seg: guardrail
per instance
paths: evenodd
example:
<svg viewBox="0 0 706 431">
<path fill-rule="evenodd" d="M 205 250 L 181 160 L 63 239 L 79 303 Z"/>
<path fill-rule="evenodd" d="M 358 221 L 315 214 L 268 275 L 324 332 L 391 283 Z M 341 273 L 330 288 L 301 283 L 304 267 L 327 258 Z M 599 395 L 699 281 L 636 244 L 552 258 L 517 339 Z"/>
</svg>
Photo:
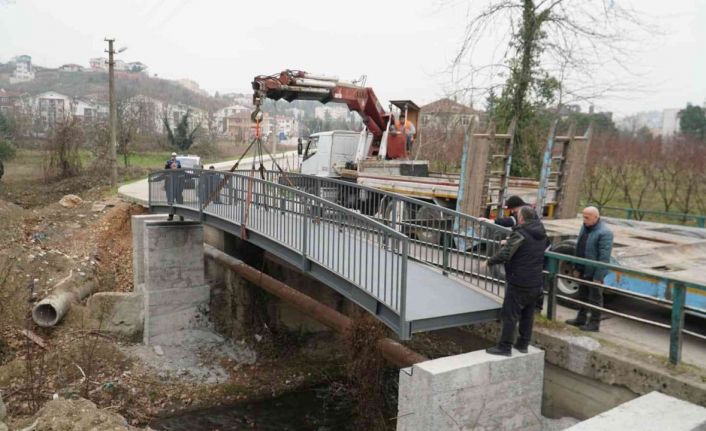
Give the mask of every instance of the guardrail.
<svg viewBox="0 0 706 431">
<path fill-rule="evenodd" d="M 546 252 L 545 255 L 548 259 L 547 270 L 547 279 L 549 288 L 547 314 L 548 319 L 555 320 L 556 314 L 557 298 L 568 302 L 588 308 L 670 330 L 669 361 L 674 364 L 680 363 L 681 358 L 683 333 L 706 341 L 706 336 L 684 329 L 684 322 L 686 295 L 690 289 L 706 292 L 706 285 L 681 280 L 643 270 L 605 263 L 553 252 Z M 560 278 L 607 290 L 622 295 L 661 306 L 671 310 L 671 321 L 669 325 L 619 312 L 580 301 L 557 293 L 557 283 Z M 620 289 L 600 283 L 591 282 L 560 273 L 559 269 L 561 261 L 581 265 L 607 269 L 629 275 L 645 278 L 664 283 L 669 291 L 666 296 L 672 300 L 665 300 Z"/>
<path fill-rule="evenodd" d="M 669 212 L 652 210 L 638 209 L 623 207 L 602 206 L 595 204 L 605 216 L 613 216 L 631 220 L 642 221 L 663 221 L 664 219 L 677 221 L 683 225 L 687 225 L 691 223 L 700 228 L 706 228 L 706 215 Z"/>
<path fill-rule="evenodd" d="M 444 273 L 471 283 L 497 296 L 502 296 L 504 281 L 494 274 L 482 263 L 498 251 L 501 241 L 509 235 L 509 229 L 483 221 L 471 216 L 424 201 L 338 179 L 278 171 L 265 171 L 264 176 L 267 181 L 286 185 L 327 200 L 371 218 L 408 237 L 410 242 L 409 258 L 437 267 Z M 242 175 L 252 171 L 237 171 Z"/>
<path fill-rule="evenodd" d="M 192 170 L 183 169 L 154 172 L 149 175 L 149 205 L 187 208 L 199 214 L 212 216 L 239 225 L 247 232 L 255 232 L 301 255 L 303 267 L 314 262 L 348 281 L 378 300 L 399 316 L 401 332 L 408 328 L 406 321 L 407 262 L 410 250 L 409 237 L 364 215 L 325 199 L 294 188 L 248 175 L 210 170 Z M 356 256 L 356 262 L 350 256 Z"/>
</svg>

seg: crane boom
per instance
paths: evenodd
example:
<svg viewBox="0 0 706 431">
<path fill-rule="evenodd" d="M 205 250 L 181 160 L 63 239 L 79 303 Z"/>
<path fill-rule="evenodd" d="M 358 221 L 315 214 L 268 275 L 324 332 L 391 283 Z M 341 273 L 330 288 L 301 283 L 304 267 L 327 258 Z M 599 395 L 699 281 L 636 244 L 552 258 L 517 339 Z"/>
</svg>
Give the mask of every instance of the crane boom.
<svg viewBox="0 0 706 431">
<path fill-rule="evenodd" d="M 254 91 L 253 102 L 258 108 L 265 98 L 276 100 L 283 99 L 290 102 L 294 100 L 309 100 L 318 101 L 325 104 L 331 102 L 345 103 L 350 110 L 358 113 L 361 117 L 364 124 L 373 137 L 368 156 L 377 156 L 384 134 L 388 130 L 388 126 L 394 118 L 392 113 L 386 112 L 379 101 L 372 88 L 360 86 L 350 82 L 339 80 L 338 78 L 312 74 L 302 71 L 288 69 L 277 75 L 260 75 L 255 77 L 252 83 L 252 87 Z M 388 135 L 386 157 L 393 159 L 402 159 L 407 158 L 406 138 L 404 134 Z"/>
</svg>

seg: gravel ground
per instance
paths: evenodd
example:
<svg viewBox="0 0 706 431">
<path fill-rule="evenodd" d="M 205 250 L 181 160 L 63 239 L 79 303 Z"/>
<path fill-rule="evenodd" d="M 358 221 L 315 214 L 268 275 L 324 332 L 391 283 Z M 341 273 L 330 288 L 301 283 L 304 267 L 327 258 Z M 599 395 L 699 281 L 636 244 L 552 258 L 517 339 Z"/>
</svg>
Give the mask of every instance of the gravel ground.
<svg viewBox="0 0 706 431">
<path fill-rule="evenodd" d="M 185 330 L 166 336 L 158 337 L 153 345 L 135 345 L 123 347 L 126 353 L 158 371 L 158 375 L 163 379 L 186 378 L 200 383 L 211 384 L 222 382 L 228 379 L 228 374 L 221 364 L 225 362 L 251 365 L 256 362 L 256 353 L 243 343 L 231 341 L 209 330 Z"/>
</svg>

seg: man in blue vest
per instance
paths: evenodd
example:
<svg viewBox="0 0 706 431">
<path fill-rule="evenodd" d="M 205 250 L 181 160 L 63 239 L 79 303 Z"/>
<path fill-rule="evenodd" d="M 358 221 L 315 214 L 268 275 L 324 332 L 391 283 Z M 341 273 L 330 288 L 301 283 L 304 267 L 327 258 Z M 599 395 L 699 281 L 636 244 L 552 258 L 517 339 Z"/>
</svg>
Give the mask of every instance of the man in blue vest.
<svg viewBox="0 0 706 431">
<path fill-rule="evenodd" d="M 511 236 L 504 242 L 499 252 L 488 260 L 488 265 L 505 263 L 506 283 L 505 295 L 501 311 L 502 330 L 500 340 L 496 346 L 486 349 L 487 353 L 496 355 L 511 356 L 515 329 L 519 320 L 519 337 L 514 346 L 520 353 L 526 353 L 530 342 L 533 326 L 535 304 L 542 291 L 544 279 L 543 271 L 544 253 L 547 243 L 547 236 L 543 225 L 534 209 L 525 205 L 517 211 L 517 225 L 513 227 Z"/>
<path fill-rule="evenodd" d="M 590 205 L 582 211 L 583 221 L 576 248 L 576 256 L 601 262 L 610 263 L 613 241 L 613 234 L 609 229 L 604 221 L 600 219 L 599 209 Z M 567 320 L 567 324 L 579 327 L 582 331 L 598 332 L 601 318 L 600 310 L 590 310 L 590 320 L 589 317 L 589 309 L 582 306 L 579 310 L 576 318 Z M 602 288 L 595 285 L 579 284 L 579 300 L 603 308 Z M 575 276 L 587 281 L 602 284 L 608 270 L 591 266 L 576 265 Z"/>
</svg>

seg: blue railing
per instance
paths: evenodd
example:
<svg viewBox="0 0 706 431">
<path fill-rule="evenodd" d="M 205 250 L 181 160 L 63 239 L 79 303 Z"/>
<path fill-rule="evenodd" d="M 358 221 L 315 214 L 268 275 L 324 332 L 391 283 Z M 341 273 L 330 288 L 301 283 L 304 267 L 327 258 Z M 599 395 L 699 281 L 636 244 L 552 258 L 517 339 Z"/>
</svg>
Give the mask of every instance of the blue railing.
<svg viewBox="0 0 706 431">
<path fill-rule="evenodd" d="M 683 333 L 706 341 L 706 336 L 693 332 L 684 329 L 686 294 L 706 294 L 706 285 L 674 278 L 658 273 L 585 259 L 553 252 L 546 252 L 547 263 L 548 298 L 547 317 L 551 320 L 556 320 L 556 305 L 559 298 L 565 301 L 591 309 L 599 310 L 606 313 L 664 328 L 670 330 L 669 361 L 674 364 L 680 363 L 681 359 Z M 606 290 L 642 301 L 660 305 L 669 308 L 671 312 L 671 320 L 669 325 L 604 308 L 558 294 L 557 284 L 560 278 Z M 560 273 L 559 269 L 562 262 L 605 269 L 618 273 L 650 280 L 665 284 L 668 292 L 665 296 L 672 299 L 660 299 L 620 289 L 600 283 L 588 281 Z"/>
</svg>

